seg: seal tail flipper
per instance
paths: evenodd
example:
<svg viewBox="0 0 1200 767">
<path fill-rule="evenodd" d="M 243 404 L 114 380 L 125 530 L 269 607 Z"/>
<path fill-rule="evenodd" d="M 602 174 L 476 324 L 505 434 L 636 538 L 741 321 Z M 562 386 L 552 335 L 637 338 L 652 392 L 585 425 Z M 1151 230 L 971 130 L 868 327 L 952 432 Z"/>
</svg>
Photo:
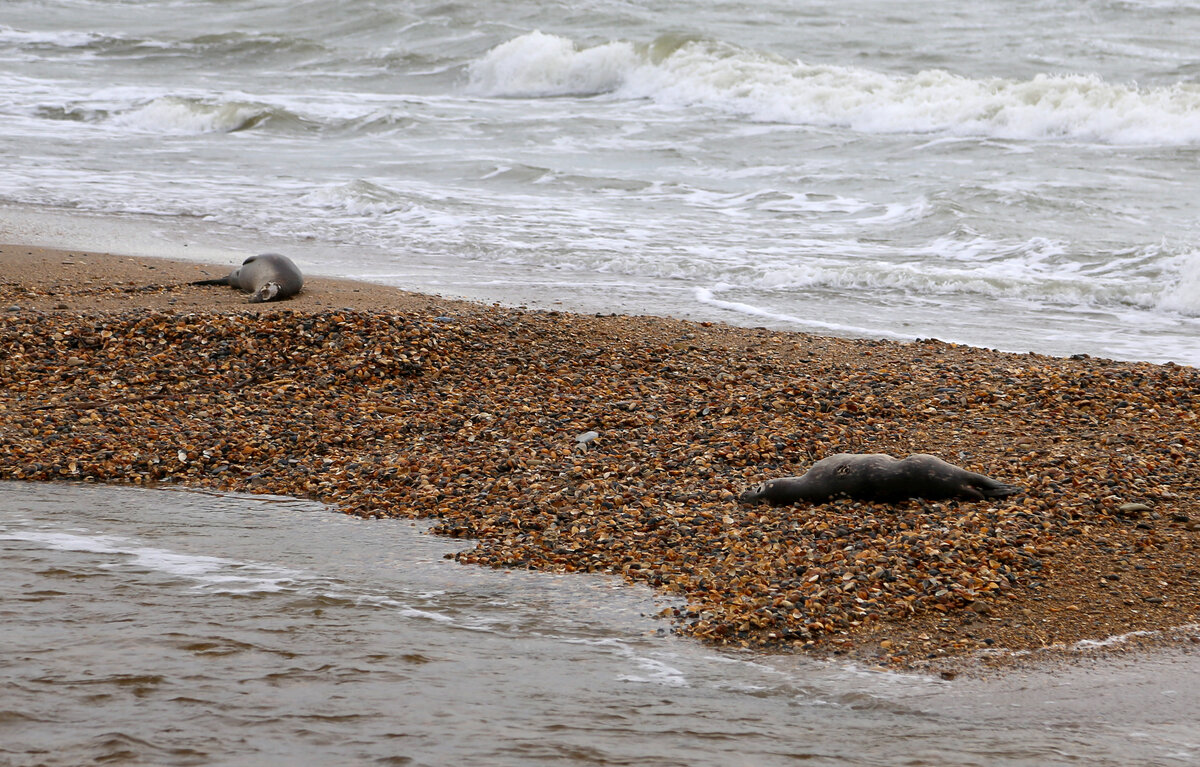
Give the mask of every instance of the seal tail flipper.
<svg viewBox="0 0 1200 767">
<path fill-rule="evenodd" d="M 1020 493 L 1023 488 L 1016 486 L 990 480 L 988 483 L 983 483 L 977 488 L 983 497 L 990 498 L 1002 498 Z"/>
<path fill-rule="evenodd" d="M 218 285 L 227 286 L 230 284 L 228 276 L 220 278 L 196 281 L 188 283 L 189 285 L 196 286 L 207 286 Z"/>
<path fill-rule="evenodd" d="M 275 282 L 268 282 L 263 285 L 253 294 L 249 300 L 250 303 L 259 303 L 271 301 L 280 293 L 281 287 L 279 283 Z"/>
</svg>

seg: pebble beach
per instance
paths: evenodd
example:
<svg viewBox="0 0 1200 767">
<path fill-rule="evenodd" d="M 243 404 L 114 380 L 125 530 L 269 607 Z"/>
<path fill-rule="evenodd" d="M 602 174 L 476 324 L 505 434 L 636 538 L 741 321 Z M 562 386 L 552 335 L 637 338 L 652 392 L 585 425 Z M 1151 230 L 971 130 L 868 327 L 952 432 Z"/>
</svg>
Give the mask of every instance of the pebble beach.
<svg viewBox="0 0 1200 767">
<path fill-rule="evenodd" d="M 181 486 L 299 496 L 360 517 L 429 517 L 435 533 L 478 542 L 456 556 L 464 565 L 612 574 L 678 598 L 661 616 L 664 627 L 717 645 L 809 653 L 892 667 L 957 670 L 1008 663 L 1024 651 L 1074 651 L 1143 632 L 1188 647 L 1200 642 L 1200 473 L 1195 464 L 1200 378 L 1195 367 L 997 352 L 927 339 L 910 342 L 852 340 L 660 318 L 529 310 L 446 299 L 363 283 L 311 278 L 296 299 L 252 306 L 237 291 L 185 284 L 226 273 L 230 267 L 0 245 L 0 479 Z M 873 504 L 846 500 L 778 508 L 739 505 L 737 494 L 762 479 L 803 473 L 812 462 L 837 452 L 928 453 L 1024 489 L 1006 500 Z"/>
</svg>

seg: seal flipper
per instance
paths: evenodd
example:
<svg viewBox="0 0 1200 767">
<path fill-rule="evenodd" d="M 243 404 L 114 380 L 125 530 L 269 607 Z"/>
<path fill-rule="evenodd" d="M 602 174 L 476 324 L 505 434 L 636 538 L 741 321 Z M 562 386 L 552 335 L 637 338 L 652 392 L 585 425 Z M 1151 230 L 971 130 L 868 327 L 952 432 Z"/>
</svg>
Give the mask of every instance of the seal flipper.
<svg viewBox="0 0 1200 767">
<path fill-rule="evenodd" d="M 980 482 L 969 488 L 980 494 L 978 499 L 989 498 L 1002 498 L 1023 492 L 1021 487 L 1003 483 L 984 477 L 987 482 Z"/>
<path fill-rule="evenodd" d="M 960 496 L 968 499 L 977 501 L 984 500 L 986 497 L 983 491 L 978 487 L 971 485 L 965 485 L 960 492 Z"/>
<path fill-rule="evenodd" d="M 196 281 L 188 283 L 189 285 L 196 286 L 211 286 L 215 285 L 226 286 L 230 285 L 229 275 L 221 278 Z"/>
<path fill-rule="evenodd" d="M 281 285 L 277 282 L 267 282 L 260 287 L 249 299 L 249 303 L 257 303 L 268 302 L 274 299 L 281 291 Z"/>
</svg>

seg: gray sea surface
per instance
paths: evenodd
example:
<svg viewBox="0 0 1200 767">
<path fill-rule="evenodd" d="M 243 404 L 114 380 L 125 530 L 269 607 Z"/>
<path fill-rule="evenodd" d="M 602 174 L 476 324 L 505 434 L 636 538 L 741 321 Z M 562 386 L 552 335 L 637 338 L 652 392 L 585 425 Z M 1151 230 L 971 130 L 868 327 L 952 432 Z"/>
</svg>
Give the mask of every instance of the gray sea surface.
<svg viewBox="0 0 1200 767">
<path fill-rule="evenodd" d="M 884 0 L 585 2 L 367 0 L 5 0 L 0 9 L 0 240 L 236 263 L 251 252 L 286 251 L 309 273 L 364 279 L 442 294 L 581 311 L 660 314 L 840 335 L 903 339 L 928 337 L 1012 350 L 1200 364 L 1200 6 L 1189 0 L 947 0 L 902 4 Z"/>
<path fill-rule="evenodd" d="M 668 624 L 653 616 L 669 602 L 611 579 L 501 571 L 461 565 L 443 557 L 465 543 L 432 537 L 411 521 L 356 519 L 309 502 L 283 498 L 88 485 L 0 483 L 0 765 L 320 765 L 341 764 L 488 765 L 1011 765 L 1170 766 L 1200 762 L 1200 669 L 1195 656 L 1166 651 L 1077 666 L 952 681 L 864 669 L 788 655 L 721 651 L 667 634 Z"/>
</svg>

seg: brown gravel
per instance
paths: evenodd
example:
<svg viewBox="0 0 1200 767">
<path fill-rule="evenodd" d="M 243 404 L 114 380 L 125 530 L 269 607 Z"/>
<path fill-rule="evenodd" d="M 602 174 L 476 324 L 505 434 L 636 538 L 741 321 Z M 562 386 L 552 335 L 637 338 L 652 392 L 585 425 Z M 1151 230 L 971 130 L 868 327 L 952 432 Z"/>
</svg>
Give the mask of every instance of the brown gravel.
<svg viewBox="0 0 1200 767">
<path fill-rule="evenodd" d="M 0 246 L 0 478 L 178 485 L 307 496 L 361 516 L 433 516 L 438 533 L 478 540 L 459 560 L 504 567 L 611 573 L 681 596 L 680 606 L 662 617 L 681 632 L 718 644 L 798 649 L 905 667 L 934 664 L 994 649 L 1036 649 L 1141 630 L 1186 627 L 1169 636 L 1195 642 L 1200 621 L 1200 472 L 1195 463 L 1200 374 L 1189 367 L 1001 353 L 937 342 L 854 341 L 665 319 L 504 309 L 334 280 L 312 280 L 292 302 L 250 306 L 233 290 L 181 286 L 227 268 Z M 930 453 L 1026 490 L 1005 501 L 879 504 L 846 501 L 775 509 L 737 505 L 735 494 L 762 478 L 802 473 L 811 462 L 833 452 Z"/>
</svg>

